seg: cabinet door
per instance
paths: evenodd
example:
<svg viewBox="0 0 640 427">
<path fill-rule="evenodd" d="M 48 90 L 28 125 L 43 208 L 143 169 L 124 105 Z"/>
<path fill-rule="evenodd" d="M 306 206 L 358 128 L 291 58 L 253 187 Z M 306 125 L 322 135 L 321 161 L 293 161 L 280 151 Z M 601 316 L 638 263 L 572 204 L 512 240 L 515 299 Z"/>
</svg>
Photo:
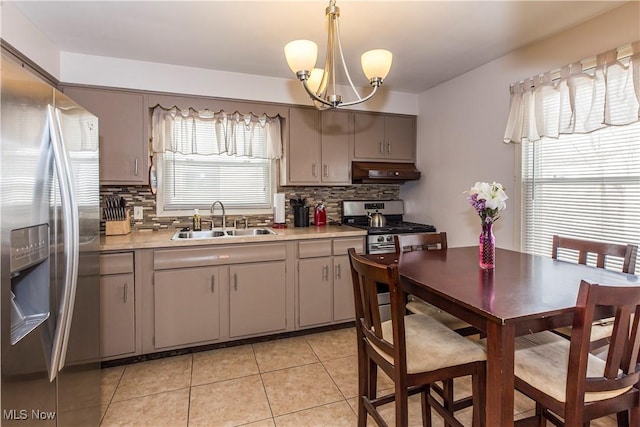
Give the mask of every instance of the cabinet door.
<svg viewBox="0 0 640 427">
<path fill-rule="evenodd" d="M 155 272 L 154 287 L 154 311 L 155 347 L 159 348 L 210 341 L 218 339 L 220 334 L 219 319 L 219 269 L 215 267 L 205 267 L 201 268 L 189 268 L 160 271 Z"/>
<path fill-rule="evenodd" d="M 349 132 L 349 113 L 338 111 L 325 111 L 321 113 L 321 152 L 322 164 L 321 179 L 323 183 L 342 184 L 350 184 Z"/>
<path fill-rule="evenodd" d="M 359 159 L 381 159 L 385 157 L 385 124 L 384 115 L 363 113 L 354 113 L 354 158 Z"/>
<path fill-rule="evenodd" d="M 299 316 L 299 326 L 303 327 L 329 323 L 332 319 L 332 262 L 331 257 L 318 257 L 299 260 L 298 269 L 299 278 L 298 282 Z"/>
<path fill-rule="evenodd" d="M 349 256 L 334 256 L 333 261 L 333 302 L 334 310 L 333 321 L 342 321 L 353 320 L 355 316 L 354 298 L 352 281 L 350 267 Z"/>
<path fill-rule="evenodd" d="M 243 264 L 230 266 L 230 337 L 237 337 L 262 333 L 281 331 L 286 329 L 286 274 L 284 261 Z"/>
<path fill-rule="evenodd" d="M 144 96 L 139 93 L 72 87 L 65 87 L 63 92 L 99 118 L 100 178 L 101 183 L 148 185 L 148 142 L 145 137 L 145 119 Z"/>
<path fill-rule="evenodd" d="M 134 289 L 134 277 L 133 273 L 100 276 L 100 357 L 108 357 L 127 354 L 135 352 L 135 312 Z"/>
<path fill-rule="evenodd" d="M 320 182 L 321 167 L 320 160 L 320 132 L 319 111 L 311 109 L 290 108 L 289 117 L 289 130 L 288 155 L 288 181 L 294 183 L 315 183 Z"/>
<path fill-rule="evenodd" d="M 390 160 L 415 161 L 416 134 L 415 125 L 415 118 L 411 117 L 391 116 L 386 116 L 385 121 L 386 157 Z"/>
</svg>

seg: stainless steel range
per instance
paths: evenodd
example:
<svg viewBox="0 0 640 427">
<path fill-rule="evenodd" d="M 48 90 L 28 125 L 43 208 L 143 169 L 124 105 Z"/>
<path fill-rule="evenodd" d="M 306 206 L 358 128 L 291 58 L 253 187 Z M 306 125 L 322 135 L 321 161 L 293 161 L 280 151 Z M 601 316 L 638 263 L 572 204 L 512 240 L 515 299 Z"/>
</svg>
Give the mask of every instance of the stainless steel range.
<svg viewBox="0 0 640 427">
<path fill-rule="evenodd" d="M 400 200 L 365 201 L 343 201 L 343 214 L 342 223 L 367 230 L 367 253 L 371 254 L 390 253 L 395 251 L 394 242 L 394 235 L 403 234 L 413 234 L 420 233 L 435 232 L 436 228 L 432 225 L 415 223 L 403 221 L 404 209 L 404 202 Z M 377 213 L 382 214 L 386 220 L 384 226 L 370 226 L 370 217 Z"/>
</svg>

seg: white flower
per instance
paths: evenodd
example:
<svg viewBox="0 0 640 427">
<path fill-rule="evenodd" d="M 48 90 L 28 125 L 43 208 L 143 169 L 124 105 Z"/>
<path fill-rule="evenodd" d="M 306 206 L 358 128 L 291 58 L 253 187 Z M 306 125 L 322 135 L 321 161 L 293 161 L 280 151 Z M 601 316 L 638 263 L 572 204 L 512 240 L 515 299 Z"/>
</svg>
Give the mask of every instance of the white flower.
<svg viewBox="0 0 640 427">
<path fill-rule="evenodd" d="M 501 184 L 494 182 L 490 184 L 485 182 L 478 182 L 466 193 L 469 194 L 468 199 L 473 208 L 477 211 L 483 223 L 491 223 L 496 221 L 499 217 L 499 211 L 503 210 L 507 207 L 505 202 L 508 198 Z"/>
</svg>

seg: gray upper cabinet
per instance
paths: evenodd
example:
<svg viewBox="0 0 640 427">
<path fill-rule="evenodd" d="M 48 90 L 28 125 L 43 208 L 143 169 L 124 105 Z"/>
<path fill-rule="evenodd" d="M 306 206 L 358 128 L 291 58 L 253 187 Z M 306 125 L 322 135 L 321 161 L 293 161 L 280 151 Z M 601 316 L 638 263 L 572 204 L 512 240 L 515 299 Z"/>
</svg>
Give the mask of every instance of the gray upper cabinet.
<svg viewBox="0 0 640 427">
<path fill-rule="evenodd" d="M 70 86 L 63 87 L 65 93 L 85 108 L 97 116 L 99 121 L 100 163 L 100 184 L 127 185 L 148 185 L 149 154 L 148 131 L 148 113 L 146 109 L 145 95 L 141 93 Z"/>
<path fill-rule="evenodd" d="M 353 160 L 396 161 L 411 162 L 415 161 L 416 135 L 416 118 L 411 116 L 398 116 L 359 112 L 354 114 L 354 151 Z"/>
<path fill-rule="evenodd" d="M 289 131 L 282 180 L 285 185 L 346 185 L 350 184 L 349 142 L 351 133 L 349 126 L 349 113 L 340 111 L 326 111 L 322 112 L 308 108 L 290 108 L 289 115 Z"/>
</svg>

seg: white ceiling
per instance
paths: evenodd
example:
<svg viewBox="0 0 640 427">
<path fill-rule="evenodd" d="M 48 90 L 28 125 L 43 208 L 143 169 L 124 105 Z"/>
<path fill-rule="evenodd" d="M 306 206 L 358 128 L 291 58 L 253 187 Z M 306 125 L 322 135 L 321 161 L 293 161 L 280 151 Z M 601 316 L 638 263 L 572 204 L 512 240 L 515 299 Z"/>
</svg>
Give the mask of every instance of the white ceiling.
<svg viewBox="0 0 640 427">
<path fill-rule="evenodd" d="M 293 78 L 284 58 L 283 47 L 288 41 L 303 38 L 314 40 L 319 46 L 319 65 L 324 64 L 325 26 L 325 11 L 328 1 L 77 1 L 14 1 L 24 16 L 38 28 L 62 51 L 180 65 L 282 78 Z M 393 66 L 384 86 L 389 90 L 412 93 L 418 93 L 533 42 L 574 26 L 624 3 L 620 1 L 371 1 L 338 0 L 343 47 L 355 85 L 367 85 L 359 64 L 360 53 L 373 48 L 385 48 L 393 51 Z"/>
</svg>

